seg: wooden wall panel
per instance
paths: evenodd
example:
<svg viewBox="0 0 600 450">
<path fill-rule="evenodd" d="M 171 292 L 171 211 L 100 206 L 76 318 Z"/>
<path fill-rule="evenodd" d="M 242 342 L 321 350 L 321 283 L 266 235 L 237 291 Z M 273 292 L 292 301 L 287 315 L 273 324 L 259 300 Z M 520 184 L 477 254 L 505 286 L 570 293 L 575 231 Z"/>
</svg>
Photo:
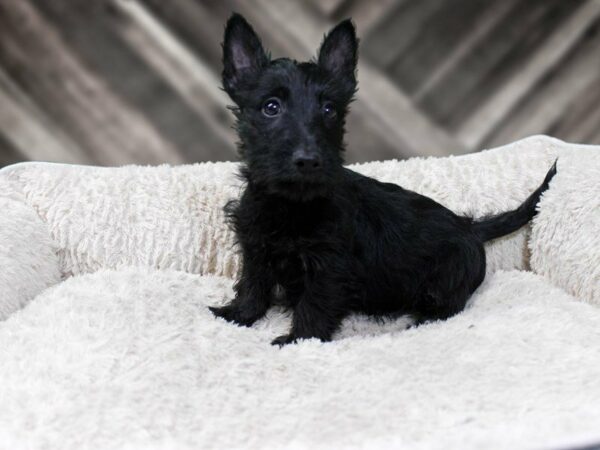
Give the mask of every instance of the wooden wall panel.
<svg viewBox="0 0 600 450">
<path fill-rule="evenodd" d="M 275 2 L 268 0 L 0 0 L 0 166 L 23 160 L 43 160 L 110 165 L 133 163 L 154 164 L 236 159 L 235 136 L 227 95 L 220 89 L 222 31 L 231 11 L 245 13 L 275 57 L 286 56 L 303 60 L 313 57 L 325 32 L 338 21 L 352 15 L 357 25 L 361 43 L 358 96 L 348 121 L 348 161 L 353 161 L 462 153 L 502 144 L 529 134 L 546 133 L 577 142 L 600 143 L 600 37 L 600 0 L 314 0 Z"/>
</svg>

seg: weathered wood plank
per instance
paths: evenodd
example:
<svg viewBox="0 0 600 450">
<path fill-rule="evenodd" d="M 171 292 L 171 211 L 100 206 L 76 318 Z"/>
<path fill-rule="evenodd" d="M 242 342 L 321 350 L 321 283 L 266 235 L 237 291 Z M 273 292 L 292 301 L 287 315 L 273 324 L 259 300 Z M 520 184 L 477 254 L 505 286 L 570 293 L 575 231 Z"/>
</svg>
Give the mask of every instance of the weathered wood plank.
<svg viewBox="0 0 600 450">
<path fill-rule="evenodd" d="M 3 135 L 3 130 L 4 129 L 0 128 L 0 169 L 2 167 L 20 162 L 22 162 L 27 159 L 25 155 L 21 154 L 17 148 Z"/>
<path fill-rule="evenodd" d="M 120 101 L 143 116 L 156 130 L 159 135 L 174 147 L 184 161 L 196 161 L 206 159 L 225 159 L 232 156 L 232 152 L 222 151 L 230 145 L 210 130 L 208 125 L 189 105 L 172 84 L 151 66 L 138 48 L 134 48 L 124 36 L 125 31 L 133 28 L 139 30 L 132 21 L 109 1 L 98 2 L 90 6 L 84 2 L 74 2 L 70 0 L 56 0 L 52 2 L 41 0 L 32 0 L 47 20 L 60 31 L 61 37 L 67 42 L 78 59 L 118 97 Z M 150 48 L 143 48 L 147 52 L 151 52 Z"/>
<path fill-rule="evenodd" d="M 150 163 L 181 162 L 181 157 L 169 142 L 165 141 L 151 124 L 140 114 L 121 101 L 111 90 L 74 56 L 67 44 L 27 0 L 16 2 L 0 2 L 0 62 L 23 89 L 28 91 L 37 103 L 62 123 L 79 146 L 92 153 L 99 163 L 110 164 L 123 164 L 142 160 Z"/>
<path fill-rule="evenodd" d="M 217 68 L 220 74 L 221 56 L 221 45 L 225 22 L 231 11 L 225 11 L 221 1 L 170 0 L 140 0 L 147 8 L 189 48 L 212 68 Z"/>
<path fill-rule="evenodd" d="M 544 75 L 559 63 L 581 37 L 590 24 L 594 22 L 600 14 L 600 1 L 591 0 L 586 2 L 561 26 L 551 34 L 538 51 L 524 63 L 502 87 L 487 99 L 461 126 L 457 133 L 461 141 L 471 148 L 477 148 L 485 139 L 541 79 Z"/>
<path fill-rule="evenodd" d="M 433 73 L 437 68 L 455 48 L 459 46 L 461 40 L 469 33 L 470 27 L 477 23 L 479 17 L 485 10 L 490 8 L 489 4 L 480 0 L 463 0 L 459 9 L 453 2 L 441 2 L 442 6 L 424 22 L 421 31 L 409 48 L 399 54 L 389 66 L 390 77 L 396 81 L 410 97 L 425 83 L 427 74 Z"/>
<path fill-rule="evenodd" d="M 362 35 L 366 36 L 370 35 L 385 18 L 387 18 L 392 11 L 400 7 L 402 3 L 405 3 L 412 0 L 372 0 L 368 1 L 354 0 L 346 3 L 336 14 L 334 18 L 337 20 L 350 17 L 356 24 Z"/>
<path fill-rule="evenodd" d="M 593 113 L 593 118 L 595 121 L 595 128 L 589 128 L 590 132 L 588 136 L 581 141 L 574 141 L 579 142 L 590 144 L 600 144 L 600 110 L 596 109 Z"/>
<path fill-rule="evenodd" d="M 457 0 L 449 3 L 437 0 L 335 0 L 300 2 L 274 2 L 267 0 L 94 0 L 0 0 L 0 164 L 28 158 L 111 164 L 131 162 L 158 163 L 174 157 L 174 161 L 234 159 L 232 117 L 224 107 L 231 102 L 220 89 L 221 45 L 224 23 L 234 9 L 246 15 L 275 57 L 290 56 L 303 61 L 313 56 L 329 26 L 352 15 L 363 40 L 359 70 L 360 90 L 348 121 L 348 161 L 361 161 L 418 155 L 456 153 L 497 145 L 527 134 L 545 132 L 567 140 L 592 143 L 600 140 L 600 74 L 597 69 L 600 49 L 590 47 L 600 16 L 571 23 L 579 12 L 600 0 Z M 459 143 L 469 125 L 474 126 L 476 137 Z"/>
<path fill-rule="evenodd" d="M 477 45 L 486 39 L 511 10 L 517 0 L 504 0 L 500 2 L 490 2 L 483 12 L 473 24 L 473 28 L 466 26 L 469 30 L 464 39 L 440 61 L 438 65 L 432 69 L 427 73 L 422 73 L 422 79 L 419 86 L 412 95 L 413 100 L 419 105 L 423 98 L 427 96 L 435 89 L 443 84 L 449 74 L 458 70 L 468 55 L 472 54 Z M 437 39 L 445 39 L 443 35 Z"/>
<path fill-rule="evenodd" d="M 561 111 L 561 115 L 551 126 L 547 132 L 552 135 L 567 141 L 583 143 L 600 143 L 600 74 L 598 70 L 599 64 L 588 68 L 597 80 L 588 85 L 585 89 L 581 89 L 578 96 L 566 107 Z M 591 47 L 590 43 L 597 42 L 600 35 L 600 21 L 597 21 L 586 33 L 584 46 Z M 557 76 L 557 82 L 565 89 L 570 89 L 567 83 L 561 76 Z M 581 54 L 589 53 L 577 48 L 574 58 L 581 59 Z M 598 58 L 598 54 L 592 54 L 591 59 Z M 566 61 L 563 67 L 567 68 L 570 61 Z M 596 52 L 600 53 L 600 49 L 596 48 Z M 579 82 L 578 78 L 575 83 Z"/>
<path fill-rule="evenodd" d="M 10 80 L 3 70 L 0 70 L 0 128 L 3 132 L 4 146 L 11 154 L 19 155 L 20 159 L 72 163 L 92 163 L 92 159 L 78 148 L 68 137 L 64 135 L 58 127 L 34 105 L 30 98 Z"/>
<path fill-rule="evenodd" d="M 454 131 L 465 121 L 468 116 L 502 85 L 523 62 L 537 46 L 541 45 L 545 37 L 564 15 L 556 13 L 563 0 L 531 0 L 526 2 L 517 1 L 514 5 L 485 38 L 477 43 L 458 65 L 445 76 L 444 80 L 419 99 L 419 105 L 439 123 Z M 550 15 L 555 19 L 547 19 Z"/>
<path fill-rule="evenodd" d="M 542 82 L 522 101 L 517 110 L 507 116 L 497 129 L 481 144 L 488 148 L 504 144 L 533 134 L 546 133 L 553 133 L 552 129 L 564 116 L 568 115 L 571 108 L 576 102 L 581 101 L 583 96 L 593 95 L 595 90 L 600 91 L 600 38 L 600 34 L 587 34 L 576 44 L 576 50 L 564 59 L 560 63 L 552 72 L 547 73 Z"/>
<path fill-rule="evenodd" d="M 373 27 L 371 33 L 364 36 L 363 43 L 363 53 L 381 69 L 387 69 L 397 58 L 414 44 L 422 33 L 425 25 L 429 18 L 443 7 L 445 2 L 437 0 L 421 0 L 414 1 L 399 2 Z"/>
<path fill-rule="evenodd" d="M 569 142 L 574 142 L 592 144 L 600 144 L 600 108 L 597 107 L 600 103 L 600 80 L 591 89 L 584 91 L 576 101 L 565 110 L 562 116 L 548 131 L 549 134 Z"/>
<path fill-rule="evenodd" d="M 213 145 L 218 154 L 207 155 L 212 159 L 233 158 L 236 153 L 236 136 L 232 129 L 233 121 L 231 116 L 225 109 L 225 105 L 229 103 L 229 98 L 219 87 L 221 83 L 220 79 L 182 43 L 173 35 L 143 6 L 135 0 L 116 0 L 114 5 L 131 20 L 120 30 L 128 43 L 178 92 L 181 97 L 199 116 L 207 126 L 209 134 L 218 137 L 218 145 Z"/>
<path fill-rule="evenodd" d="M 346 3 L 348 3 L 348 0 L 308 0 L 308 3 L 317 10 L 319 11 L 319 13 L 329 18 L 333 17 L 344 5 Z"/>
</svg>

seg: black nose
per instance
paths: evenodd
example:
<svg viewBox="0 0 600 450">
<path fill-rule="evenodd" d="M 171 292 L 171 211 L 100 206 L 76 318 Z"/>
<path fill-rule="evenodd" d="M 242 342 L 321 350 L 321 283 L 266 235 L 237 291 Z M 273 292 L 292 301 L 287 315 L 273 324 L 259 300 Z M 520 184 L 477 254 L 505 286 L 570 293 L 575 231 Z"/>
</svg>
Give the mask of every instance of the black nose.
<svg viewBox="0 0 600 450">
<path fill-rule="evenodd" d="M 314 153 L 309 153 L 302 151 L 298 151 L 300 152 L 295 152 L 292 158 L 292 161 L 299 171 L 303 173 L 307 173 L 316 171 L 320 169 L 322 164 L 321 159 L 319 155 Z"/>
</svg>

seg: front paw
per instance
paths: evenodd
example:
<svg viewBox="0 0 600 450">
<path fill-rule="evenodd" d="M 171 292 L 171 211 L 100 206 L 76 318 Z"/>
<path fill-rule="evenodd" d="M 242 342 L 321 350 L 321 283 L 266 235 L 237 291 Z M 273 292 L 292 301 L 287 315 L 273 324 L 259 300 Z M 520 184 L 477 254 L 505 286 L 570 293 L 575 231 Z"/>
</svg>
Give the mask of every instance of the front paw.
<svg viewBox="0 0 600 450">
<path fill-rule="evenodd" d="M 226 321 L 234 323 L 238 325 L 243 326 L 249 327 L 257 321 L 259 317 L 252 317 L 245 315 L 242 311 L 235 307 L 231 305 L 228 305 L 220 307 L 209 307 L 209 309 L 216 317 L 220 317 L 226 320 Z"/>
<path fill-rule="evenodd" d="M 288 335 L 283 335 L 278 337 L 271 342 L 272 345 L 277 345 L 280 347 L 284 347 L 282 346 L 297 342 L 297 338 L 294 335 L 290 334 L 286 334 Z"/>
</svg>

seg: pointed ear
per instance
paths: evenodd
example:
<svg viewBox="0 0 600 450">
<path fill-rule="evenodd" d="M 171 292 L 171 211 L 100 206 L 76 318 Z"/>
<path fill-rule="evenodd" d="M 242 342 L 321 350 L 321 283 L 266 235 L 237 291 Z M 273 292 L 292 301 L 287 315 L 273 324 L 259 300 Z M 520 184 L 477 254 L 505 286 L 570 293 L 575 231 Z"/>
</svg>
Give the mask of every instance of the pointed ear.
<svg viewBox="0 0 600 450">
<path fill-rule="evenodd" d="M 332 74 L 346 78 L 350 78 L 355 81 L 355 72 L 357 63 L 358 43 L 355 28 L 351 20 L 348 19 L 343 21 L 333 28 L 326 36 L 319 50 L 318 61 L 319 66 Z"/>
<path fill-rule="evenodd" d="M 241 86 L 247 78 L 257 74 L 268 62 L 268 58 L 263 49 L 262 45 L 258 36 L 249 24 L 240 14 L 234 13 L 227 22 L 225 31 L 223 47 L 223 67 L 222 79 L 224 88 L 235 101 L 235 93 Z"/>
</svg>

